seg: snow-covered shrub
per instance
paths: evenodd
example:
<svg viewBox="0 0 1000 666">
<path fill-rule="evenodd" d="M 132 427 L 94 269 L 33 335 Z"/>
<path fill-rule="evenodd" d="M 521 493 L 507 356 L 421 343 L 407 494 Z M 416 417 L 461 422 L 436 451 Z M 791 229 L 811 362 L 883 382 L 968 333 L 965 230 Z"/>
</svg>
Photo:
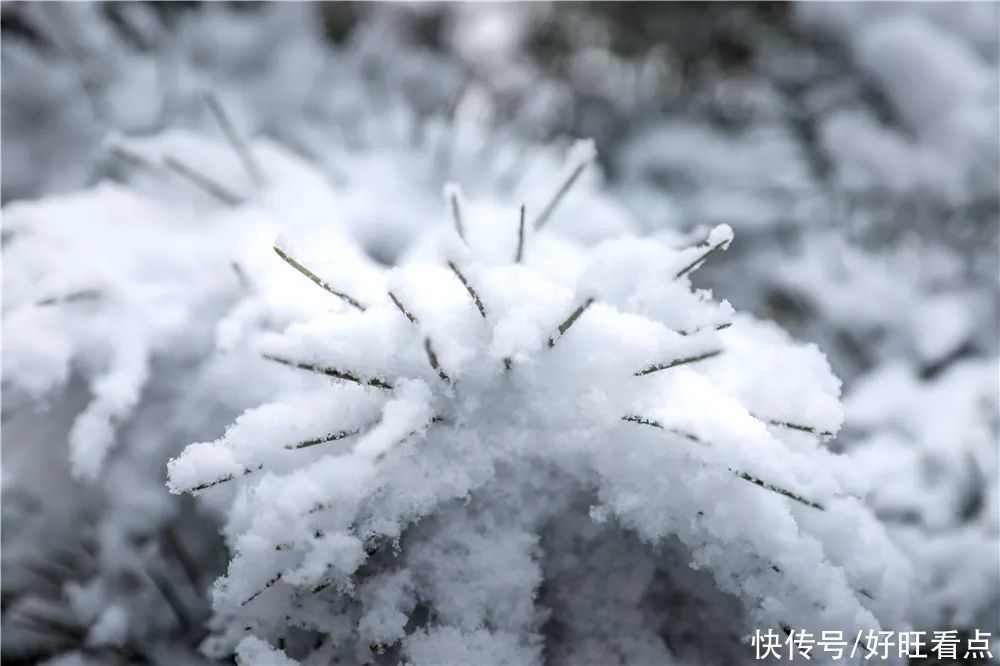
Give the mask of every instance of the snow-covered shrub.
<svg viewBox="0 0 1000 666">
<path fill-rule="evenodd" d="M 325 248 L 324 256 L 359 273 L 376 271 L 377 262 L 392 262 L 448 216 L 449 201 L 440 192 L 449 171 L 436 168 L 444 151 L 453 169 L 476 163 L 480 177 L 472 186 L 495 206 L 526 202 L 536 219 L 550 200 L 560 205 L 545 213 L 552 227 L 565 227 L 584 210 L 592 211 L 592 223 L 574 230 L 582 240 L 619 232 L 627 222 L 623 211 L 600 191 L 592 151 L 585 143 L 567 153 L 558 146 L 511 146 L 493 155 L 486 128 L 441 119 L 426 123 L 404 109 L 387 109 L 385 131 L 352 145 L 313 140 L 298 154 L 271 139 L 245 140 L 235 117 L 211 95 L 203 113 L 216 124 L 216 137 L 176 129 L 146 138 L 122 137 L 108 139 L 103 154 L 119 182 L 105 181 L 81 191 L 6 205 L 4 211 L 4 593 L 5 655 L 38 655 L 83 645 L 109 660 L 108 646 L 152 656 L 166 644 L 193 645 L 203 629 L 203 583 L 217 574 L 218 541 L 191 535 L 213 531 L 213 511 L 179 502 L 163 488 L 164 463 L 187 442 L 216 436 L 239 412 L 305 380 L 271 373 L 269 364 L 244 344 L 252 332 L 283 327 L 323 305 L 321 295 L 287 288 L 296 279 L 268 248 L 275 235 L 308 229 L 310 241 Z M 195 581 L 171 580 L 169 586 L 191 591 L 191 598 L 159 605 L 151 575 L 177 575 L 174 541 L 198 551 Z M 67 553 L 81 564 L 46 582 L 30 572 L 34 562 L 60 561 Z M 112 634 L 97 629 L 105 612 L 125 619 Z M 84 603 L 65 604 L 65 596 L 79 587 L 89 590 Z M 357 167 L 348 171 L 317 156 L 322 152 Z M 554 197 L 561 183 L 573 181 L 572 194 Z M 38 637 L 58 619 L 63 633 Z M 461 191 L 448 195 L 465 206 Z"/>
<path fill-rule="evenodd" d="M 4 416 L 3 516 L 4 656 L 39 656 L 79 646 L 139 654 L 164 663 L 193 662 L 197 655 L 176 656 L 199 642 L 205 613 L 204 588 L 218 562 L 220 544 L 206 512 L 175 501 L 162 491 L 163 464 L 189 439 L 215 430 L 268 393 L 262 383 L 245 381 L 262 362 L 237 348 L 226 355 L 215 355 L 218 323 L 252 285 L 242 283 L 242 265 L 255 266 L 242 244 L 274 235 L 273 221 L 258 211 L 237 212 L 184 191 L 181 184 L 159 179 L 156 198 L 135 187 L 105 182 L 89 190 L 4 207 Z M 287 174 L 302 187 L 326 182 L 301 165 Z M 96 659 L 116 658 L 105 650 Z"/>
<path fill-rule="evenodd" d="M 455 231 L 438 241 L 436 261 L 424 257 L 365 280 L 366 294 L 346 292 L 354 276 L 311 244 L 314 274 L 283 241 L 275 249 L 294 268 L 328 291 L 333 308 L 259 339 L 263 355 L 275 363 L 274 372 L 312 375 L 315 387 L 285 394 L 241 416 L 220 439 L 194 444 L 168 466 L 172 491 L 213 494 L 236 488 L 225 530 L 232 556 L 228 572 L 214 587 L 214 637 L 205 648 L 219 657 L 235 650 L 242 663 L 405 660 L 409 663 L 538 663 L 544 654 L 557 663 L 670 663 L 674 660 L 733 663 L 746 657 L 744 639 L 755 626 L 818 629 L 899 626 L 905 600 L 905 568 L 857 493 L 852 473 L 822 443 L 840 427 L 839 385 L 817 348 L 795 344 L 777 327 L 735 314 L 730 306 L 690 287 L 689 274 L 732 240 L 729 227 L 717 227 L 702 244 L 677 251 L 660 242 L 627 237 L 602 243 L 589 253 L 568 255 L 513 208 L 475 216 L 461 203 L 455 209 Z"/>
</svg>

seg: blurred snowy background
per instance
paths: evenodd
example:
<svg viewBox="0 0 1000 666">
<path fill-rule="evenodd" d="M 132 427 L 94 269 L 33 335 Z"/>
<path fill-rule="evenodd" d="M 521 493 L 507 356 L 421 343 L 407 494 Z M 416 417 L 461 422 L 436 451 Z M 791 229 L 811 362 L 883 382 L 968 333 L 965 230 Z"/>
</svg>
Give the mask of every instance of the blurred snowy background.
<svg viewBox="0 0 1000 666">
<path fill-rule="evenodd" d="M 533 219 L 568 176 L 573 181 L 545 228 L 581 256 L 599 242 L 630 233 L 693 246 L 719 223 L 733 227 L 733 245 L 691 276 L 696 286 L 824 351 L 842 384 L 843 428 L 824 446 L 848 460 L 866 504 L 913 571 L 900 628 L 1000 631 L 1000 498 L 998 494 L 1000 261 L 1000 5 L 993 3 L 702 3 L 486 4 L 54 3 L 12 2 L 2 5 L 3 396 L 3 656 L 5 663 L 199 663 L 205 637 L 225 634 L 225 618 L 212 614 L 210 584 L 225 571 L 233 535 L 219 536 L 233 496 L 192 499 L 167 493 L 165 464 L 191 442 L 213 440 L 245 409 L 306 385 L 299 376 L 276 376 L 247 342 L 259 331 L 281 330 L 318 303 L 269 253 L 275 237 L 305 238 L 298 247 L 332 246 L 322 261 L 383 270 L 428 255 L 431 236 L 453 224 L 445 184 L 460 182 L 472 216 L 514 215 L 522 202 Z M 665 640 L 676 663 L 730 663 L 743 647 L 717 650 L 692 627 Z M 637 663 L 652 653 L 592 650 L 560 655 L 551 663 Z M 260 647 L 243 645 L 243 663 L 284 663 Z M 576 138 L 593 138 L 598 160 L 576 180 L 588 154 Z M 373 662 L 394 663 L 400 655 L 372 649 Z"/>
</svg>

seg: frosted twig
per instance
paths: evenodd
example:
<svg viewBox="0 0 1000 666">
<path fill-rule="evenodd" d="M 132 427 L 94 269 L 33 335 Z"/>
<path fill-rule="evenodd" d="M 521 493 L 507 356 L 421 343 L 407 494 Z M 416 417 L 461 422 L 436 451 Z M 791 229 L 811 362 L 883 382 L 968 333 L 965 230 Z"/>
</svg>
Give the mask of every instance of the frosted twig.
<svg viewBox="0 0 1000 666">
<path fill-rule="evenodd" d="M 515 259 L 515 263 L 521 263 L 523 257 L 523 253 L 525 237 L 525 206 L 523 203 L 520 208 L 519 230 L 518 235 L 518 241 Z"/>
<path fill-rule="evenodd" d="M 590 163 L 589 161 L 583 161 L 577 166 L 566 180 L 562 184 L 542 211 L 535 220 L 533 224 L 534 229 L 541 229 L 549 220 L 552 214 L 565 195 Z"/>
<path fill-rule="evenodd" d="M 634 376 L 642 376 L 667 369 L 712 358 L 722 353 L 722 350 L 714 350 L 702 354 L 690 357 L 678 359 L 667 363 L 652 365 L 644 369 L 634 373 Z"/>
<path fill-rule="evenodd" d="M 448 265 L 462 283 L 472 298 L 482 317 L 485 319 L 487 315 L 483 304 L 479 296 L 472 286 L 454 263 L 449 260 Z"/>
<path fill-rule="evenodd" d="M 338 379 L 363 385 L 367 385 L 388 390 L 393 388 L 391 384 L 379 378 L 375 377 L 365 380 L 353 373 L 311 363 L 296 361 L 265 353 L 261 355 L 267 359 L 273 361 L 292 367 L 322 374 Z"/>
<path fill-rule="evenodd" d="M 263 185 L 265 181 L 263 174 L 251 153 L 249 146 L 243 137 L 239 135 L 217 96 L 211 92 L 205 94 L 206 104 L 217 121 L 253 184 L 258 187 Z"/>
<path fill-rule="evenodd" d="M 244 198 L 208 176 L 201 173 L 172 156 L 163 157 L 163 163 L 165 167 L 184 178 L 207 193 L 229 206 L 236 206 L 244 203 Z"/>
<path fill-rule="evenodd" d="M 334 289 L 329 283 L 318 276 L 296 260 L 275 244 L 273 248 L 280 258 L 323 289 L 340 298 L 360 311 L 365 311 L 365 307 L 360 304 L 357 300 L 347 294 Z"/>
<path fill-rule="evenodd" d="M 678 279 L 698 267 L 711 256 L 715 252 L 728 246 L 730 239 L 726 239 L 713 246 L 704 253 L 682 269 L 675 275 L 675 279 Z"/>
<path fill-rule="evenodd" d="M 562 337 L 579 318 L 594 302 L 595 298 L 588 298 L 585 302 L 574 310 L 567 319 L 560 324 L 558 328 L 558 336 L 549 338 L 548 343 L 549 348 L 554 347 L 556 341 Z"/>
</svg>

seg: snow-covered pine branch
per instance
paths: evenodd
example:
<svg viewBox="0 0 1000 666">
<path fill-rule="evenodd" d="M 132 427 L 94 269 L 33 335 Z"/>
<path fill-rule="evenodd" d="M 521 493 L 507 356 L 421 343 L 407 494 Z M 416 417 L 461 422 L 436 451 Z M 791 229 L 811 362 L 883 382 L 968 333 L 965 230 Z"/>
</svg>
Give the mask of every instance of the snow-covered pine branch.
<svg viewBox="0 0 1000 666">
<path fill-rule="evenodd" d="M 777 328 L 741 315 L 690 286 L 689 273 L 733 237 L 723 226 L 698 246 L 677 250 L 652 240 L 628 238 L 607 242 L 584 254 L 533 253 L 532 243 L 546 244 L 546 233 L 529 234 L 522 261 L 484 258 L 476 249 L 484 238 L 519 244 L 518 214 L 477 216 L 462 207 L 464 239 L 453 231 L 436 246 L 437 261 L 417 260 L 386 272 L 384 295 L 359 310 L 324 312 L 261 339 L 262 353 L 281 362 L 273 372 L 318 375 L 316 389 L 286 395 L 241 416 L 219 440 L 193 444 L 168 466 L 173 492 L 215 493 L 217 484 L 237 488 L 226 529 L 233 559 L 214 589 L 215 636 L 206 646 L 211 654 L 279 654 L 306 664 L 335 660 L 360 661 L 535 663 L 544 652 L 558 663 L 607 661 L 612 653 L 627 662 L 738 659 L 751 626 L 851 629 L 898 625 L 905 600 L 905 570 L 879 524 L 852 493 L 860 491 L 846 468 L 824 447 L 821 435 L 840 428 L 839 383 L 816 348 L 795 344 Z M 724 640 L 702 641 L 681 627 L 710 620 Z M 651 602 L 649 594 L 674 596 L 681 606 Z M 321 291 L 302 278 L 300 288 Z"/>
</svg>

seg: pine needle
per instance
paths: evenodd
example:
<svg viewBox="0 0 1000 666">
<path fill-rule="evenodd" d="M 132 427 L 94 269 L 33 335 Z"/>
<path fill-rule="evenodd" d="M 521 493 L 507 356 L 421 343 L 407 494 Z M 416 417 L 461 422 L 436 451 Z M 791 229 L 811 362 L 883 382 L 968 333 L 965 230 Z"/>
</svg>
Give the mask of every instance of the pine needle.
<svg viewBox="0 0 1000 666">
<path fill-rule="evenodd" d="M 594 302 L 595 298 L 589 298 L 584 303 L 574 310 L 566 320 L 559 325 L 558 329 L 559 335 L 555 337 L 550 337 L 548 341 L 549 348 L 554 347 L 556 341 L 562 337 L 579 318 Z"/>
<path fill-rule="evenodd" d="M 440 367 L 437 355 L 434 351 L 429 337 L 424 337 L 424 345 L 425 351 L 432 369 L 436 371 L 439 377 L 447 383 L 451 383 L 451 379 Z"/>
<path fill-rule="evenodd" d="M 365 307 L 360 304 L 357 300 L 350 296 L 333 288 L 329 283 L 318 276 L 292 257 L 279 247 L 276 244 L 273 248 L 280 258 L 316 284 L 328 292 L 340 298 L 360 311 L 365 311 Z"/>
<path fill-rule="evenodd" d="M 715 350 L 702 354 L 690 357 L 678 359 L 667 363 L 662 364 L 652 365 L 640 371 L 634 373 L 634 376 L 642 376 L 667 369 L 712 358 L 722 353 L 722 350 Z"/>
<path fill-rule="evenodd" d="M 36 302 L 35 306 L 50 306 L 54 305 L 96 300 L 103 296 L 102 292 L 96 289 L 84 289 L 66 294 L 61 296 L 56 296 L 43 299 Z"/>
<path fill-rule="evenodd" d="M 788 490 L 762 480 L 756 477 L 732 468 L 728 469 L 738 477 L 753 484 L 770 491 L 779 494 L 792 500 L 818 510 L 825 510 L 823 506 L 813 501 L 807 499 Z"/>
<path fill-rule="evenodd" d="M 203 490 L 234 480 L 235 475 L 229 474 L 215 480 L 198 485 L 188 489 L 184 492 L 195 494 Z M 245 469 L 242 473 L 242 476 L 246 476 L 262 469 L 263 465 L 261 464 L 254 468 Z"/>
<path fill-rule="evenodd" d="M 282 578 L 282 574 L 280 572 L 267 581 L 262 588 L 240 603 L 240 607 L 246 606 L 258 597 L 265 591 L 277 583 Z"/>
<path fill-rule="evenodd" d="M 265 181 L 263 174 L 252 155 L 248 144 L 245 140 L 236 130 L 228 114 L 216 95 L 209 91 L 205 96 L 206 104 L 217 121 L 253 184 L 258 187 L 262 186 Z"/>
<path fill-rule="evenodd" d="M 717 331 L 725 330 L 733 325 L 730 321 L 725 323 L 713 326 L 707 326 L 690 330 L 677 330 L 676 333 L 685 337 L 697 334 L 711 328 Z"/>
<path fill-rule="evenodd" d="M 432 368 L 442 380 L 451 383 L 451 379 L 440 367 L 438 359 L 429 337 L 424 337 L 424 344 L 425 352 Z M 404 306 L 400 300 L 394 293 L 390 291 L 389 296 L 392 301 L 400 311 L 409 321 L 415 325 L 419 325 L 418 319 Z"/>
<path fill-rule="evenodd" d="M 525 237 L 525 206 L 523 203 L 520 208 L 518 240 L 517 248 L 515 258 L 516 263 L 522 263 Z"/>
<path fill-rule="evenodd" d="M 418 324 L 417 318 L 406 309 L 396 295 L 391 291 L 387 292 L 392 301 L 400 311 L 410 322 L 414 324 Z"/>
<path fill-rule="evenodd" d="M 472 286 L 454 263 L 455 262 L 448 261 L 448 266 L 455 274 L 469 293 L 482 317 L 486 319 L 487 315 L 486 314 L 485 308 L 479 296 Z"/>
<path fill-rule="evenodd" d="M 830 431 L 822 431 L 812 426 L 789 422 L 776 420 L 770 420 L 766 421 L 771 425 L 791 429 L 808 433 L 822 437 L 831 437 L 835 434 Z"/>
<path fill-rule="evenodd" d="M 362 385 L 367 385 L 388 390 L 393 388 L 391 384 L 377 377 L 364 380 L 357 375 L 349 372 L 309 363 L 296 361 L 265 353 L 263 357 L 269 360 L 292 367 L 322 374 L 338 379 L 355 383 Z"/>
<path fill-rule="evenodd" d="M 560 202 L 589 164 L 589 161 L 582 161 L 574 170 L 570 175 L 562 184 L 548 203 L 533 223 L 533 228 L 537 230 L 542 228 L 548 221 Z"/>
<path fill-rule="evenodd" d="M 667 431 L 696 443 L 706 443 L 702 439 L 691 433 L 677 429 L 668 429 L 661 423 L 657 421 L 636 415 L 627 415 L 622 417 L 622 420 L 642 425 L 646 425 Z"/>
<path fill-rule="evenodd" d="M 448 195 L 453 221 L 457 234 L 464 244 L 468 245 L 467 239 L 465 234 L 465 230 L 457 189 L 450 189 Z"/>
<path fill-rule="evenodd" d="M 168 155 L 163 158 L 164 166 L 228 206 L 234 207 L 244 203 L 244 198 L 208 176 L 199 172 L 176 158 Z"/>
<path fill-rule="evenodd" d="M 743 480 L 802 504 L 818 510 L 825 510 L 823 506 L 791 491 L 734 468 L 728 467 L 728 471 Z M 621 418 L 625 421 L 650 426 L 660 429 L 666 429 L 663 425 L 657 421 L 636 415 L 628 415 Z M 676 430 L 670 431 L 695 442 L 702 443 L 707 443 L 695 435 Z M 707 464 L 700 461 L 695 461 L 703 464 Z"/>
<path fill-rule="evenodd" d="M 116 144 L 109 149 L 109 155 L 134 168 L 138 167 L 158 176 L 162 178 L 165 175 L 161 167 L 150 160 L 143 155 L 128 148 L 120 144 Z"/>
<path fill-rule="evenodd" d="M 321 444 L 339 440 L 359 434 L 361 431 L 359 428 L 352 430 L 343 430 L 332 432 L 320 437 L 303 441 L 295 444 L 284 445 L 286 449 L 295 450 L 312 447 Z"/>
<path fill-rule="evenodd" d="M 664 429 L 664 426 L 660 422 L 635 415 L 627 415 L 622 417 L 622 420 L 625 421 L 653 427 L 660 429 Z"/>
<path fill-rule="evenodd" d="M 728 246 L 730 239 L 728 239 L 720 242 L 706 251 L 706 252 L 682 269 L 675 275 L 675 279 L 679 279 L 686 274 L 697 268 L 715 252 Z"/>
</svg>

